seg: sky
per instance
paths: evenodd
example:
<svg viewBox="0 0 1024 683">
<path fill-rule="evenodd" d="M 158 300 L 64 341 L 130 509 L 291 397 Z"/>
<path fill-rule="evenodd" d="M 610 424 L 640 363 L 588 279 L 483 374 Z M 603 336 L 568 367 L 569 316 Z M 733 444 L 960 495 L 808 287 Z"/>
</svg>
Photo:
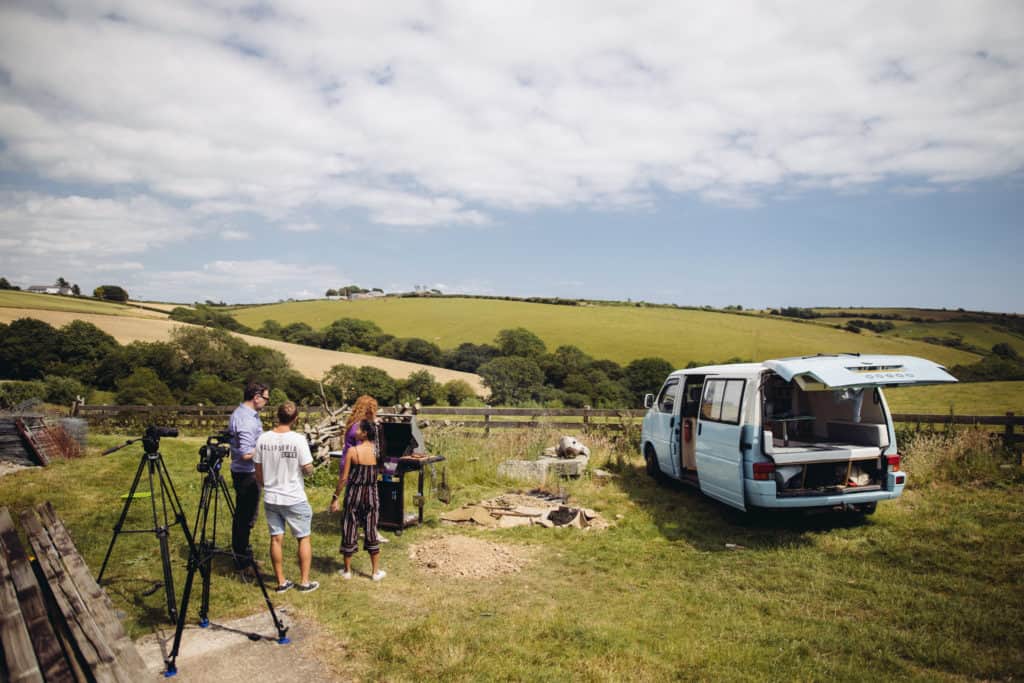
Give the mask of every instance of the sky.
<svg viewBox="0 0 1024 683">
<path fill-rule="evenodd" d="M 0 4 L 0 275 L 23 287 L 65 278 L 89 292 L 99 284 L 120 284 L 136 299 L 241 303 L 317 297 L 349 283 L 392 292 L 423 286 L 453 293 L 633 300 L 701 306 L 912 306 L 1024 312 L 1024 4 L 1018 1 L 828 2 L 305 2 L 7 0 Z"/>
</svg>

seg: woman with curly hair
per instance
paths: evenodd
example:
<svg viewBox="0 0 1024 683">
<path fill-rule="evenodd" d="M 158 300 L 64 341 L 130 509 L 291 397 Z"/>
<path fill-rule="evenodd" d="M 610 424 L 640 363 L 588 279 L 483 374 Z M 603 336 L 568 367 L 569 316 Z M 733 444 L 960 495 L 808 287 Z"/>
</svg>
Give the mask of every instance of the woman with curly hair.
<svg viewBox="0 0 1024 683">
<path fill-rule="evenodd" d="M 376 424 L 378 407 L 377 401 L 371 396 L 365 394 L 358 397 L 345 423 L 345 434 L 342 458 L 339 462 L 339 475 L 344 468 L 345 456 L 350 448 L 357 444 L 356 433 L 361 422 L 365 420 Z"/>
</svg>

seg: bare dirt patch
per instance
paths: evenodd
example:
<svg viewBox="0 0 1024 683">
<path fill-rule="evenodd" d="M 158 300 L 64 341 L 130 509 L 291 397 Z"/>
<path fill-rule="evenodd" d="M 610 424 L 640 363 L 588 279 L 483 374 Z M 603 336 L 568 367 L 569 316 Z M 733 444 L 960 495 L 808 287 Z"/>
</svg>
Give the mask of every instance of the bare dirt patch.
<svg viewBox="0 0 1024 683">
<path fill-rule="evenodd" d="M 523 569 L 532 558 L 532 549 L 501 544 L 465 536 L 455 535 L 435 538 L 411 546 L 409 550 L 410 557 L 414 565 L 424 572 L 443 577 L 464 578 L 486 578 L 516 573 Z"/>
</svg>

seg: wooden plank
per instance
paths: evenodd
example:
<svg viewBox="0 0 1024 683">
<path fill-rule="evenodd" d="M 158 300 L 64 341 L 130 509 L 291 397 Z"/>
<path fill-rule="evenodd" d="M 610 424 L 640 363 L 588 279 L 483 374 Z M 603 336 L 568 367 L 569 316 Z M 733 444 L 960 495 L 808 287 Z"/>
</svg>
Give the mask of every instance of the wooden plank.
<svg viewBox="0 0 1024 683">
<path fill-rule="evenodd" d="M 132 642 L 128 637 L 121 622 L 116 615 L 114 606 L 106 592 L 98 585 L 84 560 L 74 544 L 66 528 L 49 501 L 35 507 L 42 523 L 60 554 L 62 561 L 84 601 L 110 646 L 120 667 L 130 679 L 140 680 L 148 675 L 146 665 Z"/>
<path fill-rule="evenodd" d="M 114 683 L 118 681 L 132 683 L 130 679 L 119 677 L 116 673 L 116 659 L 63 566 L 59 554 L 32 510 L 25 510 L 21 516 L 21 524 L 35 553 L 39 568 L 46 580 L 51 598 L 70 634 L 75 655 L 88 670 L 97 683 Z"/>
<path fill-rule="evenodd" d="M 48 616 L 42 592 L 15 528 L 9 510 L 5 507 L 0 510 L 0 545 L 6 558 L 24 621 L 29 633 L 37 661 L 45 680 L 72 683 L 76 680 L 69 663 L 62 650 Z"/>
<path fill-rule="evenodd" d="M 1005 416 L 989 416 L 934 414 L 893 414 L 893 421 L 898 422 L 915 422 L 935 424 L 973 424 L 996 425 L 1024 425 L 1024 416 L 1009 417 Z"/>
<path fill-rule="evenodd" d="M 6 553 L 0 551 L 0 650 L 3 654 L 3 663 L 6 667 L 0 666 L 0 680 L 9 681 L 13 683 L 41 683 L 43 679 L 27 627 L 22 614 L 13 580 L 6 557 Z"/>
<path fill-rule="evenodd" d="M 16 418 L 15 423 L 19 430 L 19 432 L 23 438 L 29 452 L 37 461 L 41 465 L 45 466 L 49 464 L 49 459 L 45 453 L 37 443 L 31 431 L 28 426 L 22 418 Z"/>
</svg>

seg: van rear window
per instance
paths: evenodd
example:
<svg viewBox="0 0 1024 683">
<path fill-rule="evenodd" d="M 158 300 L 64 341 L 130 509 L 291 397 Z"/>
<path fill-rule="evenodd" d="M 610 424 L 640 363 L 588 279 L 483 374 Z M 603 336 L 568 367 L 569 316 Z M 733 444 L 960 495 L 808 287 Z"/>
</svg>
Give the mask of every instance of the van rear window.
<svg viewBox="0 0 1024 683">
<path fill-rule="evenodd" d="M 701 406 L 701 419 L 708 421 L 723 422 L 733 424 L 739 423 L 743 394 L 746 381 L 741 379 L 710 379 L 705 382 L 704 394 Z"/>
</svg>

